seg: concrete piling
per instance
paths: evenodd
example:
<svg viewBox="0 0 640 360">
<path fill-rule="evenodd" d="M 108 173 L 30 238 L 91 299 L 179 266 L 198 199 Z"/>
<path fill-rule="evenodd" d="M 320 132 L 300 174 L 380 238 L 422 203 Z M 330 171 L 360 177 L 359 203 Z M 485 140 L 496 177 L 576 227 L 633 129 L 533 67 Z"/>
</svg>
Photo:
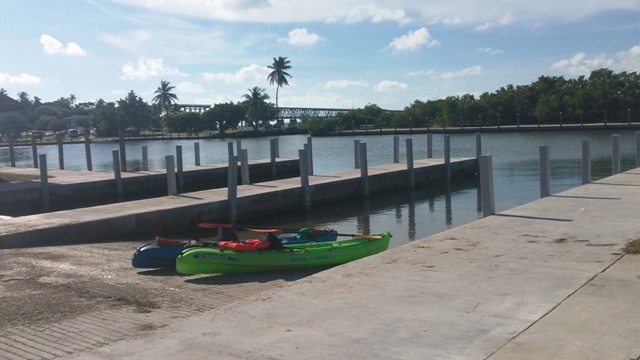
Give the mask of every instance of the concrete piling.
<svg viewBox="0 0 640 360">
<path fill-rule="evenodd" d="M 177 189 L 178 193 L 183 193 L 184 191 L 184 175 L 183 162 L 182 147 L 181 145 L 176 145 L 176 158 L 175 156 L 177 167 L 176 177 Z"/>
<path fill-rule="evenodd" d="M 540 163 L 539 167 L 540 185 L 540 197 L 543 198 L 548 196 L 551 194 L 550 185 L 551 182 L 550 177 L 550 150 L 548 145 L 543 145 L 539 147 L 539 153 Z"/>
<path fill-rule="evenodd" d="M 167 187 L 168 196 L 173 196 L 178 195 L 178 191 L 176 181 L 174 157 L 173 155 L 166 155 L 165 158 L 166 173 Z"/>
<path fill-rule="evenodd" d="M 582 160 L 581 164 L 582 172 L 581 170 L 582 176 L 582 185 L 590 183 L 591 177 L 591 162 L 590 164 L 591 152 L 590 141 L 587 139 L 582 139 Z"/>
<path fill-rule="evenodd" d="M 143 145 L 142 148 L 142 171 L 147 171 L 149 170 L 148 151 L 148 147 L 145 145 Z"/>
<path fill-rule="evenodd" d="M 83 135 L 84 137 L 85 155 L 86 159 L 87 169 L 89 171 L 93 171 L 92 166 L 91 145 L 90 133 L 90 129 L 86 128 L 88 129 L 84 129 Z"/>
<path fill-rule="evenodd" d="M 620 141 L 620 135 L 616 134 L 612 135 L 612 176 L 621 172 L 621 164 Z"/>
<path fill-rule="evenodd" d="M 112 149 L 112 157 L 115 183 L 116 187 L 116 192 L 118 199 L 120 202 L 124 201 L 123 190 L 123 186 L 119 161 L 121 158 L 117 149 Z"/>
<path fill-rule="evenodd" d="M 63 134 L 61 133 L 56 133 L 56 139 L 58 151 L 59 167 L 60 170 L 64 170 L 64 159 L 63 138 Z"/>
<path fill-rule="evenodd" d="M 43 207 L 45 212 L 50 211 L 50 196 L 48 182 L 47 165 L 46 154 L 40 154 L 39 157 L 40 173 L 40 177 L 41 187 L 43 198 Z"/>
<path fill-rule="evenodd" d="M 299 161 L 300 173 L 302 204 L 304 210 L 308 212 L 311 208 L 311 204 L 309 184 L 308 159 L 308 154 L 306 149 L 299 149 Z"/>
<path fill-rule="evenodd" d="M 480 189 L 482 206 L 483 217 L 489 216 L 495 214 L 495 206 L 494 185 L 493 180 L 492 159 L 492 155 L 481 155 L 479 159 L 480 169 L 480 179 L 481 191 Z"/>
<path fill-rule="evenodd" d="M 227 213 L 229 222 L 235 224 L 237 217 L 237 206 L 238 166 L 238 160 L 237 156 L 229 155 L 228 166 L 227 194 Z"/>
<path fill-rule="evenodd" d="M 368 199 L 370 191 L 369 186 L 368 167 L 367 152 L 366 143 L 359 143 L 359 154 L 360 162 L 361 176 L 361 180 L 362 196 Z"/>
<path fill-rule="evenodd" d="M 409 189 L 414 189 L 415 187 L 414 161 L 413 154 L 413 149 L 412 138 L 407 138 L 406 141 L 406 151 L 407 173 L 407 180 Z"/>
</svg>

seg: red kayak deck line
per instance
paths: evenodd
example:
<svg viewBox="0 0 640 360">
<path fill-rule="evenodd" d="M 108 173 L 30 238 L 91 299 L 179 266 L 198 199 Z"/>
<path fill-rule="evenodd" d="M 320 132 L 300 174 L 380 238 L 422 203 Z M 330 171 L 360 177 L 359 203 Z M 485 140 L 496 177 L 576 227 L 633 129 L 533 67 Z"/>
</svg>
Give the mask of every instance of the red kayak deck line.
<svg viewBox="0 0 640 360">
<path fill-rule="evenodd" d="M 174 230 L 194 227 L 200 222 L 227 218 L 227 189 L 223 188 L 143 200 L 27 216 L 3 220 L 0 229 L 0 248 L 46 245 L 55 245 L 56 241 L 66 243 L 83 243 L 105 239 L 110 239 L 135 234 L 152 236 Z M 248 185 L 239 185 L 237 191 L 237 221 L 259 216 L 267 212 L 302 210 L 300 178 L 290 178 Z M 309 181 L 312 205 L 360 196 L 361 172 L 357 169 L 322 175 L 311 175 Z M 370 193 L 406 185 L 407 164 L 395 163 L 368 168 Z M 414 161 L 415 182 L 430 179 L 436 181 L 444 178 L 444 159 L 426 159 Z M 451 158 L 451 176 L 475 176 L 476 162 L 475 158 Z"/>
</svg>

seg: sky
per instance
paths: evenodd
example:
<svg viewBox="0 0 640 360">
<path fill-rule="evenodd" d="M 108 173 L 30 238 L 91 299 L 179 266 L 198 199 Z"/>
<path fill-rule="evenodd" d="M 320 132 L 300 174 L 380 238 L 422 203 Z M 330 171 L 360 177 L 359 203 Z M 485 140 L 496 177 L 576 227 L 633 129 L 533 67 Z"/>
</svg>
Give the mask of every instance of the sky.
<svg viewBox="0 0 640 360">
<path fill-rule="evenodd" d="M 240 101 L 255 86 L 263 88 L 275 104 L 277 88 L 266 80 L 275 57 L 286 57 L 291 64 L 289 85 L 279 88 L 278 106 L 350 109 L 374 104 L 387 110 L 401 110 L 417 100 L 426 101 L 467 94 L 478 96 L 510 85 L 528 85 L 541 76 L 562 76 L 567 79 L 589 74 L 593 69 L 606 68 L 616 71 L 640 72 L 640 0 L 370 0 L 0 0 L 0 86 L 13 98 L 23 91 L 46 102 L 73 94 L 78 102 L 117 101 L 132 91 L 150 104 L 162 80 L 170 81 L 181 104 L 214 104 Z"/>
</svg>

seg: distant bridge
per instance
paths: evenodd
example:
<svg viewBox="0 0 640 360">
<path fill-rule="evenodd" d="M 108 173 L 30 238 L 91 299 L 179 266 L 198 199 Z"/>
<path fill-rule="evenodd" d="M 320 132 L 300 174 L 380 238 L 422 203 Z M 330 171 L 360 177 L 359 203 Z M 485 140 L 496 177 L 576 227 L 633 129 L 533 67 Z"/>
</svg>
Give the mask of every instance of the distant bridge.
<svg viewBox="0 0 640 360">
<path fill-rule="evenodd" d="M 283 119 L 299 119 L 304 117 L 313 118 L 332 118 L 341 113 L 345 113 L 354 109 L 323 108 L 291 107 L 280 107 L 279 110 L 278 118 Z M 202 112 L 207 110 L 213 106 L 211 105 L 195 104 L 174 104 L 175 108 L 179 111 L 192 112 Z M 387 112 L 399 112 L 394 110 L 383 110 Z"/>
</svg>

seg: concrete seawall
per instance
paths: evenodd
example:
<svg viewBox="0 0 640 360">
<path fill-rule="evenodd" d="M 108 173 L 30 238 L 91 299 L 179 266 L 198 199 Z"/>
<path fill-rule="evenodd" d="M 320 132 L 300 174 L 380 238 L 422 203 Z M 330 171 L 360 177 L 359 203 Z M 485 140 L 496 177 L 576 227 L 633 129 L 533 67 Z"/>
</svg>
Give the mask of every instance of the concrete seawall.
<svg viewBox="0 0 640 360">
<path fill-rule="evenodd" d="M 0 229 L 0 248 L 79 243 L 95 241 L 112 240 L 125 236 L 140 235 L 156 235 L 160 232 L 164 232 L 195 227 L 199 222 L 227 220 L 227 188 L 221 188 L 164 197 L 33 215 L 4 220 Z M 300 178 L 289 178 L 238 186 L 237 207 L 237 220 L 243 220 L 258 217 L 265 213 L 296 211 L 302 210 L 302 190 Z M 362 193 L 360 170 L 349 170 L 332 174 L 309 176 L 311 204 L 322 204 L 359 197 Z M 368 168 L 369 186 L 372 197 L 377 192 L 407 187 L 407 164 L 398 163 Z M 416 183 L 443 180 L 445 176 L 445 167 L 443 159 L 426 159 L 414 161 L 414 175 Z M 451 177 L 475 176 L 476 162 L 474 158 L 453 158 L 450 164 Z"/>
<path fill-rule="evenodd" d="M 52 210 L 62 210 L 108 204 L 118 202 L 116 183 L 112 172 L 73 171 L 65 170 L 49 170 L 49 193 Z M 8 183 L 0 184 L 0 213 L 13 216 L 36 214 L 43 211 L 43 197 L 39 180 L 12 184 Z M 167 181 L 165 169 L 155 171 L 127 172 L 122 173 L 123 195 L 125 201 L 145 199 L 167 195 Z M 184 168 L 184 192 L 192 192 L 227 187 L 228 166 L 224 164 Z M 254 160 L 249 162 L 249 169 L 252 182 L 272 181 L 270 160 Z M 299 161 L 295 159 L 283 159 L 276 159 L 276 174 L 278 178 L 299 177 Z M 39 176 L 39 168 L 5 168 L 7 172 Z"/>
</svg>

